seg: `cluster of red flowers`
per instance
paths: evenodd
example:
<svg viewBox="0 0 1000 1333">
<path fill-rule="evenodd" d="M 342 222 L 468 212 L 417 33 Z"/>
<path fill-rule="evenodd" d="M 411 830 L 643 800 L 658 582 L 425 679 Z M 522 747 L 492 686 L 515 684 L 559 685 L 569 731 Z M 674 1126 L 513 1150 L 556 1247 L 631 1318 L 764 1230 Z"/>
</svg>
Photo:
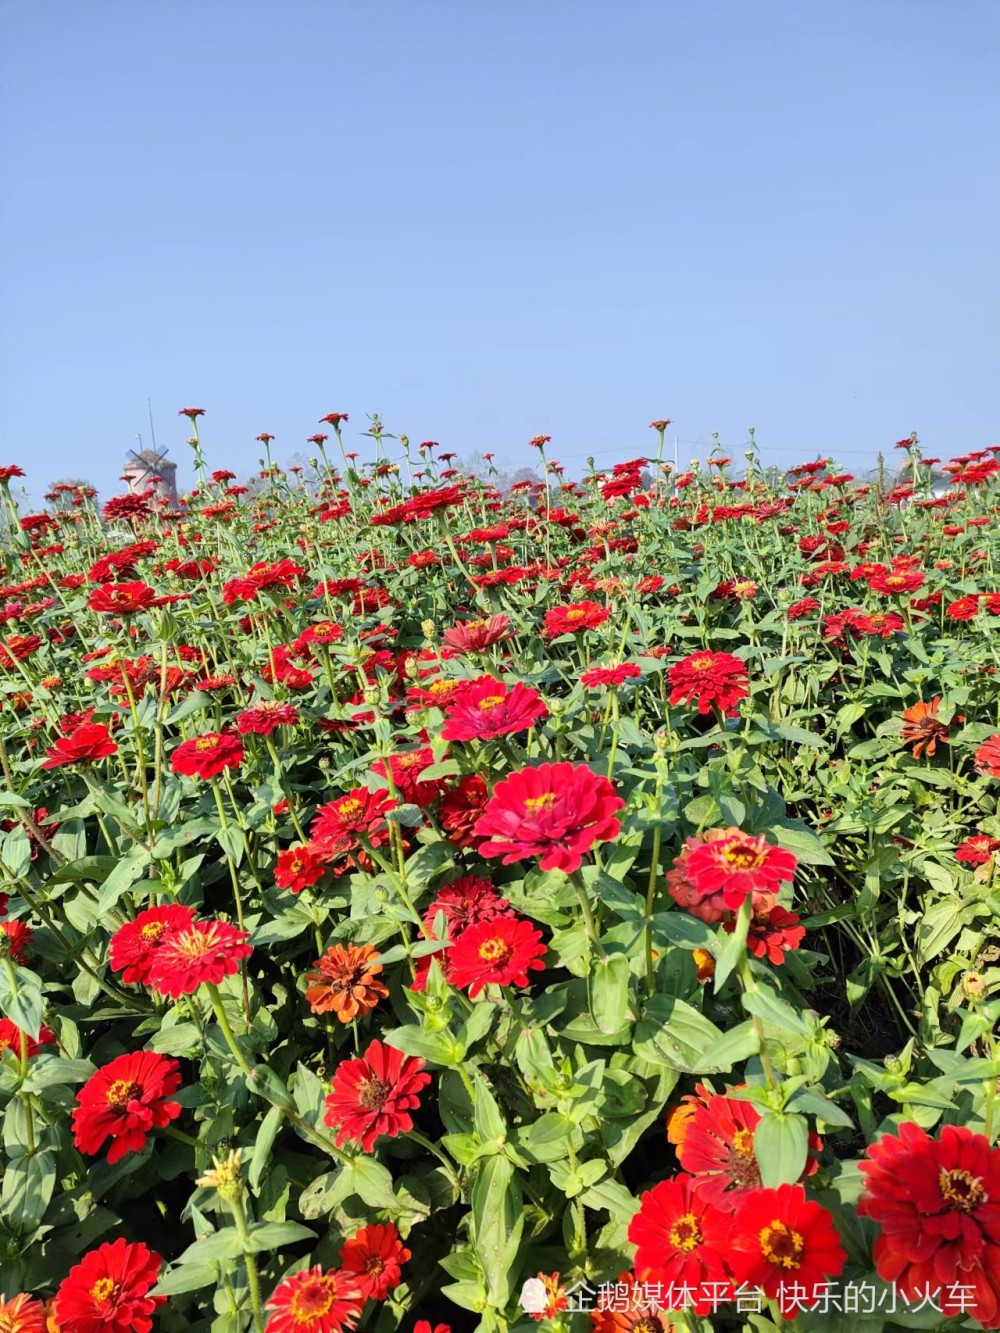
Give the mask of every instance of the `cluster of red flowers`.
<svg viewBox="0 0 1000 1333">
<path fill-rule="evenodd" d="M 217 986 L 225 977 L 238 973 L 242 961 L 252 953 L 248 933 L 218 919 L 199 919 L 191 908 L 176 904 L 144 909 L 134 919 L 118 928 L 112 937 L 109 954 L 112 970 L 123 973 L 125 983 L 144 985 L 156 993 L 175 999 L 193 993 L 202 985 Z"/>
</svg>

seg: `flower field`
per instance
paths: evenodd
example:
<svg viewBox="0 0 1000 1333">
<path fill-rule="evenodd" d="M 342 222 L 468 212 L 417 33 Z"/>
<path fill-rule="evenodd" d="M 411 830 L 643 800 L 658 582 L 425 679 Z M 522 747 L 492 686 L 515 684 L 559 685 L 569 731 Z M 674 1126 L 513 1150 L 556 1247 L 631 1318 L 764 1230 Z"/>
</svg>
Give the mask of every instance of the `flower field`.
<svg viewBox="0 0 1000 1333">
<path fill-rule="evenodd" d="M 935 495 L 915 436 L 903 442 L 912 483 L 860 483 L 826 459 L 765 473 L 754 448 L 678 475 L 661 461 L 667 422 L 653 422 L 651 453 L 567 484 L 544 436 L 532 441 L 544 482 L 499 491 L 448 466 L 455 455 L 369 429 L 364 466 L 346 448 L 347 416 L 331 412 L 315 437 L 318 483 L 264 461 L 256 488 L 209 467 L 197 409 L 188 409 L 197 488 L 173 511 L 150 493 L 108 499 L 63 486 L 34 514 L 13 498 L 20 467 L 0 468 L 4 567 L 0 617 L 0 1333 L 284 1333 L 628 1330 L 1000 1328 L 1000 930 L 1000 816 L 998 446 L 945 463 L 951 489 Z"/>
</svg>

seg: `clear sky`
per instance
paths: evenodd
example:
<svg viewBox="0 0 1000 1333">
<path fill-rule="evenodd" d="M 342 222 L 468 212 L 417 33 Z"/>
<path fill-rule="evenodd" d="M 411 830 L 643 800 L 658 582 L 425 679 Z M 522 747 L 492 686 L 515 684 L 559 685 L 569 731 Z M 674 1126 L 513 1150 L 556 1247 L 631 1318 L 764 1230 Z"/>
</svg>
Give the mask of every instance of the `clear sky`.
<svg viewBox="0 0 1000 1333">
<path fill-rule="evenodd" d="M 259 431 L 273 432 L 279 461 L 300 450 L 327 411 L 349 412 L 351 433 L 377 410 L 390 430 L 528 464 L 530 436 L 552 435 L 551 453 L 578 475 L 590 453 L 603 465 L 653 449 L 652 417 L 672 417 L 682 442 L 720 439 L 738 449 L 754 425 L 766 460 L 786 463 L 833 452 L 856 472 L 915 428 L 929 452 L 946 455 L 999 443 L 1000 5 L 989 0 L 232 0 L 0 0 L 0 462 L 23 465 L 37 494 L 55 478 L 83 475 L 113 494 L 127 449 L 150 442 L 146 397 L 152 400 L 157 440 L 178 461 L 181 486 L 192 477 L 181 406 L 204 407 L 203 438 L 210 466 L 255 472 Z M 681 459 L 705 450 L 684 442 Z"/>
</svg>

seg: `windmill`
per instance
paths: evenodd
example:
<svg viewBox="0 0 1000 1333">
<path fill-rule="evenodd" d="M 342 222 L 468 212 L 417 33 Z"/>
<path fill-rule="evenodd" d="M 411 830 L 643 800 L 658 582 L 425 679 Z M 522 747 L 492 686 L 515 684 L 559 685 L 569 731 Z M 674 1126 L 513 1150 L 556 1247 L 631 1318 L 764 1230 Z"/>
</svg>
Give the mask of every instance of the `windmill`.
<svg viewBox="0 0 1000 1333">
<path fill-rule="evenodd" d="M 160 451 L 154 447 L 140 450 L 130 449 L 123 473 L 123 479 L 127 481 L 131 493 L 142 493 L 152 489 L 173 507 L 177 507 L 176 464 L 168 459 L 166 450 Z"/>
</svg>

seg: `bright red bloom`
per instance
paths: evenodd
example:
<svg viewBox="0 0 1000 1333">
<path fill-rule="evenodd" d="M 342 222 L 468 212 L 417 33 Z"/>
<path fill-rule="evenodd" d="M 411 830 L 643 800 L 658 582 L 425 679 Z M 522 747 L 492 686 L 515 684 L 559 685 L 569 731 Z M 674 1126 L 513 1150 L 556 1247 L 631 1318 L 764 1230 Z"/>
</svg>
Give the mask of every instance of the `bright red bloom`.
<svg viewBox="0 0 1000 1333">
<path fill-rule="evenodd" d="M 588 688 L 597 688 L 601 687 L 618 688 L 628 679 L 635 679 L 641 677 L 642 673 L 641 669 L 633 663 L 623 663 L 612 667 L 593 667 L 583 672 L 580 677 L 581 683 Z"/>
<path fill-rule="evenodd" d="M 788 620 L 793 621 L 800 619 L 820 609 L 821 603 L 813 597 L 807 597 L 792 604 L 787 608 L 786 615 Z"/>
<path fill-rule="evenodd" d="M 452 1333 L 451 1326 L 444 1324 L 438 1324 L 432 1327 L 429 1321 L 425 1320 L 417 1320 L 414 1325 L 413 1333 Z"/>
<path fill-rule="evenodd" d="M 78 1107 L 73 1111 L 74 1142 L 79 1151 L 91 1154 L 98 1153 L 108 1137 L 113 1140 L 108 1153 L 108 1162 L 112 1165 L 130 1152 L 142 1150 L 151 1129 L 164 1127 L 182 1112 L 179 1103 L 167 1100 L 181 1083 L 178 1061 L 153 1052 L 144 1051 L 120 1056 L 98 1070 L 83 1086 L 77 1094 Z"/>
<path fill-rule="evenodd" d="M 593 601 L 582 602 L 551 608 L 545 615 L 541 637 L 549 639 L 568 633 L 577 633 L 583 630 L 595 628 L 609 619 L 610 613 L 607 608 Z"/>
<path fill-rule="evenodd" d="M 753 1138 L 761 1113 L 749 1102 L 708 1093 L 696 1101 L 682 1140 L 677 1146 L 677 1156 L 683 1170 L 699 1177 L 699 1193 L 723 1211 L 732 1211 L 744 1192 L 761 1187 L 761 1177 L 753 1146 Z"/>
<path fill-rule="evenodd" d="M 527 730 L 538 720 L 548 715 L 548 709 L 537 691 L 517 681 L 511 690 L 503 683 L 485 675 L 467 684 L 444 704 L 446 716 L 441 734 L 444 739 L 457 741 L 486 740 Z"/>
<path fill-rule="evenodd" d="M 133 615 L 157 604 L 157 596 L 154 589 L 140 580 L 122 583 L 105 583 L 91 591 L 87 604 L 88 608 L 99 613 L 123 616 Z"/>
<path fill-rule="evenodd" d="M 856 1208 L 859 1215 L 872 1218 L 882 1229 L 874 1247 L 875 1266 L 882 1279 L 895 1285 L 904 1299 L 912 1300 L 925 1290 L 942 1288 L 941 1310 L 946 1314 L 962 1314 L 952 1295 L 949 1312 L 948 1291 L 952 1288 L 972 1288 L 975 1300 L 963 1309 L 988 1328 L 1000 1328 L 1000 1152 L 983 1136 L 963 1126 L 945 1125 L 936 1140 L 914 1122 L 901 1124 L 897 1135 L 887 1134 L 869 1147 L 860 1167 L 866 1178 L 866 1189 Z"/>
<path fill-rule="evenodd" d="M 946 607 L 945 615 L 950 619 L 965 622 L 975 618 L 979 609 L 979 595 L 971 594 L 961 597 Z"/>
<path fill-rule="evenodd" d="M 726 714 L 742 699 L 749 695 L 749 678 L 745 664 L 732 654 L 705 650 L 691 655 L 669 668 L 667 675 L 671 690 L 669 704 L 689 703 L 696 698 L 699 714 L 708 714 L 714 706 Z"/>
<path fill-rule="evenodd" d="M 311 842 L 319 853 L 333 847 L 341 852 L 359 846 L 359 836 L 363 836 L 376 846 L 388 838 L 388 828 L 384 817 L 386 812 L 394 808 L 396 803 L 388 791 L 383 788 L 373 791 L 363 787 L 358 787 L 318 809 L 310 829 Z"/>
<path fill-rule="evenodd" d="M 154 954 L 168 934 L 189 927 L 196 917 L 193 909 L 179 904 L 172 904 L 145 909 L 137 914 L 134 920 L 124 924 L 116 930 L 110 942 L 109 959 L 112 970 L 123 973 L 123 981 L 127 984 L 147 984 Z"/>
<path fill-rule="evenodd" d="M 421 780 L 420 775 L 424 769 L 431 767 L 436 760 L 430 747 L 389 755 L 389 771 L 392 781 L 404 803 L 412 803 L 421 806 L 428 805 L 441 795 L 446 785 L 446 779 Z M 388 777 L 385 759 L 378 759 L 372 765 L 372 772 L 386 781 Z"/>
<path fill-rule="evenodd" d="M 965 840 L 957 848 L 955 854 L 955 860 L 976 866 L 987 864 L 994 852 L 1000 849 L 1000 840 L 984 834 L 980 834 Z"/>
<path fill-rule="evenodd" d="M 807 1199 L 803 1187 L 797 1184 L 785 1184 L 775 1189 L 753 1190 L 742 1199 L 725 1239 L 727 1255 L 736 1283 L 762 1289 L 768 1298 L 778 1298 L 783 1315 L 793 1316 L 799 1305 L 790 1290 L 794 1286 L 803 1292 L 802 1301 L 809 1308 L 815 1304 L 824 1283 L 842 1272 L 846 1258 L 829 1212 L 818 1203 Z"/>
<path fill-rule="evenodd" d="M 292 704 L 275 701 L 261 701 L 250 708 L 238 714 L 236 720 L 237 730 L 242 734 L 257 734 L 266 736 L 271 735 L 280 725 L 293 726 L 299 722 L 299 714 Z"/>
<path fill-rule="evenodd" d="M 734 827 L 724 831 L 726 836 L 702 844 L 691 852 L 686 863 L 686 874 L 698 892 L 706 896 L 722 891 L 725 907 L 737 911 L 744 900 L 753 893 L 777 891 L 781 881 L 793 880 L 798 861 L 793 853 L 768 843 L 765 837 L 746 834 Z"/>
<path fill-rule="evenodd" d="M 34 933 L 27 923 L 21 920 L 0 921 L 0 934 L 6 937 L 6 949 L 11 960 L 20 965 L 26 961 L 27 950 L 34 938 Z"/>
<path fill-rule="evenodd" d="M 975 765 L 978 772 L 996 778 L 1000 778 L 1000 734 L 989 737 L 975 752 Z"/>
<path fill-rule="evenodd" d="M 298 893 L 318 882 L 327 871 L 329 864 L 329 857 L 311 842 L 306 844 L 299 844 L 279 852 L 274 872 L 275 883 L 278 888 Z"/>
<path fill-rule="evenodd" d="M 79 763 L 92 763 L 117 753 L 118 748 L 106 726 L 85 721 L 68 736 L 61 738 L 48 750 L 46 759 L 40 766 L 44 769 L 52 769 L 62 766 Z"/>
<path fill-rule="evenodd" d="M 747 942 L 747 950 L 758 958 L 765 958 L 774 965 L 782 965 L 786 952 L 797 949 L 806 935 L 805 928 L 799 925 L 799 916 L 777 905 L 770 894 L 755 895 Z M 735 931 L 735 917 L 724 922 L 724 928 L 728 934 Z"/>
<path fill-rule="evenodd" d="M 396 1226 L 391 1222 L 365 1226 L 346 1241 L 339 1252 L 344 1274 L 353 1276 L 358 1287 L 365 1299 L 382 1300 L 401 1282 L 401 1266 L 411 1258 L 411 1252 L 402 1244 Z"/>
<path fill-rule="evenodd" d="M 413 1128 L 410 1112 L 420 1107 L 418 1094 L 431 1080 L 431 1076 L 423 1071 L 425 1062 L 421 1058 L 405 1056 L 399 1051 L 375 1039 L 368 1047 L 363 1057 L 342 1061 L 335 1072 L 331 1093 L 325 1099 L 325 1125 L 338 1128 L 336 1146 L 348 1141 L 359 1142 L 364 1152 L 370 1152 L 380 1136 L 394 1137 Z"/>
<path fill-rule="evenodd" d="M 236 735 L 211 732 L 181 743 L 173 752 L 171 759 L 172 770 L 177 774 L 209 780 L 218 776 L 226 769 L 239 767 L 245 757 L 242 743 Z"/>
<path fill-rule="evenodd" d="M 528 921 L 518 917 L 503 915 L 465 927 L 449 949 L 448 980 L 458 988 L 469 987 L 469 996 L 474 999 L 488 984 L 526 986 L 529 982 L 528 972 L 544 970 L 542 959 L 546 951 L 541 932 Z"/>
<path fill-rule="evenodd" d="M 892 596 L 898 596 L 918 590 L 925 583 L 925 576 L 917 570 L 909 570 L 894 569 L 890 571 L 881 571 L 874 574 L 869 580 L 869 586 L 873 591 Z"/>
<path fill-rule="evenodd" d="M 428 931 L 432 930 L 438 913 L 443 913 L 446 919 L 450 938 L 454 939 L 472 925 L 492 921 L 497 917 L 514 915 L 508 900 L 498 895 L 490 881 L 482 876 L 465 875 L 442 886 L 424 913 L 423 922 Z"/>
<path fill-rule="evenodd" d="M 514 633 L 511 622 L 506 615 L 495 615 L 485 619 L 460 623 L 445 630 L 442 635 L 443 643 L 461 653 L 479 653 L 487 648 L 508 638 Z"/>
<path fill-rule="evenodd" d="M 46 1311 L 43 1302 L 23 1293 L 19 1293 L 9 1300 L 0 1297 L 0 1333 L 46 1333 Z M 0 474 L 0 483 L 5 479 Z"/>
<path fill-rule="evenodd" d="M 483 857 L 503 856 L 503 865 L 538 856 L 542 871 L 558 869 L 569 875 L 580 868 L 585 853 L 598 842 L 614 840 L 622 827 L 614 813 L 626 805 L 607 778 L 596 774 L 586 765 L 561 762 L 518 770 L 499 782 L 473 830 L 476 837 L 492 838 L 478 849 Z"/>
<path fill-rule="evenodd" d="M 664 1282 L 664 1286 L 683 1287 L 691 1291 L 692 1308 L 700 1315 L 714 1308 L 701 1291 L 702 1285 L 727 1281 L 728 1274 L 723 1257 L 727 1250 L 729 1218 L 711 1203 L 697 1187 L 698 1183 L 691 1175 L 681 1174 L 658 1184 L 642 1196 L 639 1209 L 628 1227 L 628 1240 L 637 1247 L 634 1264 L 636 1276 L 642 1281 Z"/>
<path fill-rule="evenodd" d="M 356 1324 L 365 1302 L 354 1275 L 341 1271 L 325 1271 L 316 1266 L 288 1276 L 275 1290 L 266 1304 L 266 1310 L 272 1311 L 265 1328 L 265 1333 L 342 1333 Z"/>
<path fill-rule="evenodd" d="M 54 1303 L 55 1320 L 61 1333 L 150 1333 L 153 1326 L 150 1316 L 167 1298 L 146 1295 L 157 1282 L 162 1261 L 160 1256 L 141 1243 L 131 1244 L 120 1238 L 86 1254 L 80 1263 L 74 1266 L 58 1288 Z"/>
<path fill-rule="evenodd" d="M 186 928 L 169 932 L 165 935 L 151 960 L 147 981 L 150 989 L 177 1000 L 182 994 L 192 994 L 204 983 L 218 985 L 224 977 L 239 972 L 241 960 L 252 953 L 248 933 L 220 920 L 194 920 Z"/>
<path fill-rule="evenodd" d="M 675 902 L 694 916 L 710 924 L 717 924 L 725 918 L 731 909 L 726 904 L 723 889 L 708 894 L 701 892 L 689 874 L 688 865 L 693 851 L 706 844 L 725 840 L 729 830 L 715 829 L 686 839 L 666 877 L 667 890 Z M 754 906 L 761 899 L 772 900 L 771 895 L 754 893 Z"/>
<path fill-rule="evenodd" d="M 476 840 L 474 828 L 489 799 L 489 791 L 483 778 L 477 774 L 467 774 L 460 778 L 457 784 L 442 796 L 438 812 L 438 820 L 449 841 L 461 848 L 470 847 Z"/>
<path fill-rule="evenodd" d="M 28 1060 L 36 1055 L 44 1046 L 57 1044 L 55 1035 L 46 1025 L 41 1026 L 37 1040 L 31 1038 L 19 1028 L 8 1018 L 0 1018 L 0 1052 L 9 1048 L 19 1059 L 22 1054 L 22 1046 L 26 1041 L 26 1053 Z M 0 1333 L 4 1333 L 2 1321 L 0 1321 Z"/>
</svg>

